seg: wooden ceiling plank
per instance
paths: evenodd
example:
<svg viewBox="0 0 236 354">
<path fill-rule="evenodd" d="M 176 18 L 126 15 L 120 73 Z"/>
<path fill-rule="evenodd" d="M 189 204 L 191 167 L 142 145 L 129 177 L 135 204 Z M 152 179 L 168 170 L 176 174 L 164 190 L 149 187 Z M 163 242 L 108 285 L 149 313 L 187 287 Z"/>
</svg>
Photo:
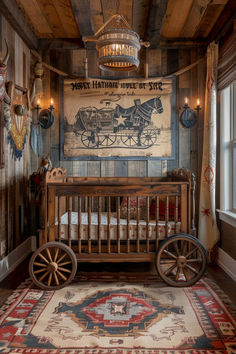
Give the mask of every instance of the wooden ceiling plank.
<svg viewBox="0 0 236 354">
<path fill-rule="evenodd" d="M 211 2 L 207 8 L 196 31 L 194 35 L 194 38 L 207 38 L 217 21 L 225 6 L 224 4 L 212 4 Z"/>
<path fill-rule="evenodd" d="M 145 36 L 145 40 L 150 42 L 150 47 L 154 49 L 158 47 L 160 39 L 161 30 L 163 22 L 164 17 L 167 9 L 168 0 L 152 0 L 149 9 L 148 24 L 146 25 L 147 29 Z"/>
<path fill-rule="evenodd" d="M 0 0 L 0 10 L 1 12 L 8 21 L 12 27 L 19 35 L 27 45 L 31 48 L 37 49 L 38 47 L 38 40 L 31 29 L 17 5 L 14 1 L 4 0 Z"/>
<path fill-rule="evenodd" d="M 118 14 L 122 15 L 126 20 L 129 24 L 132 29 L 132 14 L 133 4 L 133 0 L 128 0 L 122 1 L 120 0 L 120 3 L 118 7 Z"/>
<path fill-rule="evenodd" d="M 27 0 L 15 0 L 17 4 L 21 10 L 27 21 L 31 26 L 37 37 L 41 38 L 41 35 L 46 35 L 50 36 L 51 33 L 52 35 L 52 30 L 48 24 L 48 23 L 36 0 L 31 0 L 30 2 Z"/>
<path fill-rule="evenodd" d="M 43 13 L 49 25 L 52 29 L 53 33 L 53 36 L 57 38 L 62 38 L 66 37 L 66 34 L 64 30 L 61 22 L 58 16 L 56 9 L 54 5 L 53 0 L 37 0 L 38 5 L 41 10 Z"/>
<path fill-rule="evenodd" d="M 90 4 L 91 8 L 91 12 L 94 26 L 95 33 L 102 27 L 103 23 L 103 16 L 101 2 L 100 0 L 92 0 Z"/>
<path fill-rule="evenodd" d="M 149 8 L 149 0 L 137 0 L 133 1 L 133 12 L 132 29 L 139 34 L 140 38 L 143 39 L 144 39 L 145 34 L 146 30 L 146 24 L 148 16 Z"/>
<path fill-rule="evenodd" d="M 181 32 L 180 37 L 190 38 L 193 37 L 193 36 L 201 21 L 207 8 L 207 7 L 211 1 L 212 0 L 195 0 L 185 23 L 182 31 Z"/>
<path fill-rule="evenodd" d="M 192 7 L 193 1 L 194 0 L 169 0 L 165 16 L 163 22 L 161 33 L 161 37 L 162 36 L 166 38 L 170 38 L 179 37 L 186 21 L 189 15 L 189 13 Z"/>
<path fill-rule="evenodd" d="M 111 16 L 113 16 L 116 12 L 116 0 L 101 0 L 102 9 L 103 13 L 103 21 L 104 23 L 109 20 Z"/>
<path fill-rule="evenodd" d="M 70 0 L 71 6 L 73 10 L 75 19 L 80 33 L 82 37 L 90 36 L 94 35 L 94 27 L 92 17 L 91 9 L 90 5 L 90 1 L 86 0 Z"/>
<path fill-rule="evenodd" d="M 75 21 L 74 15 L 72 10 L 71 5 L 69 0 L 53 0 L 53 3 L 59 18 L 65 31 L 66 37 L 71 38 L 75 38 L 80 36 L 78 28 Z"/>
</svg>

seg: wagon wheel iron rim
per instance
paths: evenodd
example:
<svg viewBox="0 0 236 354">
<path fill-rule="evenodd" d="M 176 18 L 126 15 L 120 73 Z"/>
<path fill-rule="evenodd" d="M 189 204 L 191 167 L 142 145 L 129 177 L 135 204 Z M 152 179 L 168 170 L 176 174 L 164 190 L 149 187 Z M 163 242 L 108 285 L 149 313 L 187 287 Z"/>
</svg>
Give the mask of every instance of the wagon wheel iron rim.
<svg viewBox="0 0 236 354">
<path fill-rule="evenodd" d="M 189 235 L 184 234 L 180 234 L 168 238 L 161 244 L 157 252 L 156 263 L 157 270 L 161 278 L 168 284 L 172 286 L 181 287 L 192 286 L 200 279 L 205 272 L 207 265 L 207 252 L 201 243 L 195 238 Z"/>
<path fill-rule="evenodd" d="M 77 261 L 74 253 L 67 245 L 57 242 L 50 242 L 45 244 L 35 251 L 31 258 L 29 266 L 29 271 L 31 278 L 35 285 L 43 289 L 48 290 L 54 290 L 62 288 L 70 283 L 73 279 L 75 275 L 77 268 Z"/>
</svg>

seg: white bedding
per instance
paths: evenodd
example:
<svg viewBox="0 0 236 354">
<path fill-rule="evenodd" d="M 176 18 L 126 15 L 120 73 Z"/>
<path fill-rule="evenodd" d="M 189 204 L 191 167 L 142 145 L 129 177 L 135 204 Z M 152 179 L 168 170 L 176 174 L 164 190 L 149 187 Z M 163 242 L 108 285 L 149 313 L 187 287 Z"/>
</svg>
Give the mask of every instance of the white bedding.
<svg viewBox="0 0 236 354">
<path fill-rule="evenodd" d="M 169 221 L 167 224 L 167 236 L 166 233 L 166 225 L 165 221 L 159 221 L 158 227 L 155 220 L 150 220 L 148 227 L 149 229 L 149 239 L 156 240 L 156 227 L 160 228 L 159 229 L 159 238 L 162 239 L 164 238 L 180 232 L 181 228 L 181 223 L 179 222 Z M 60 233 L 61 240 L 68 239 L 68 213 L 66 213 L 61 216 L 61 221 L 60 230 L 58 230 L 58 222 L 56 222 L 56 237 Z M 78 240 L 78 233 L 79 229 L 78 224 L 78 212 L 71 212 L 71 240 Z M 90 239 L 97 240 L 98 238 L 98 213 L 91 213 Z M 81 240 L 88 240 L 88 213 L 81 213 Z M 108 230 L 108 218 L 107 213 L 101 213 L 101 225 L 100 223 L 101 240 L 107 240 Z M 110 213 L 110 240 L 117 240 L 117 228 L 118 230 L 116 213 Z M 139 235 L 139 240 L 145 240 L 147 236 L 147 228 L 146 221 L 140 219 L 138 227 Z M 131 240 L 137 240 L 137 224 L 136 220 L 131 219 L 129 223 L 129 232 Z M 127 240 L 127 219 L 120 219 L 120 240 Z"/>
</svg>

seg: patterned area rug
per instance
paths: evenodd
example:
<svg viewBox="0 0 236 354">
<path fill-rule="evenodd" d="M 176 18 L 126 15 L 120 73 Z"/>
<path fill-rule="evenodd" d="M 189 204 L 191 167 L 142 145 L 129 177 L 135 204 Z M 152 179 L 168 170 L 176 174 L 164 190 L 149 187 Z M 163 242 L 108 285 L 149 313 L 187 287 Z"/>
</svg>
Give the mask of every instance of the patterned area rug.
<svg viewBox="0 0 236 354">
<path fill-rule="evenodd" d="M 195 286 L 183 289 L 168 287 L 159 282 L 155 282 L 151 279 L 145 282 L 130 281 L 126 282 L 111 282 L 111 276 L 99 281 L 92 281 L 85 276 L 80 276 L 80 281 L 58 291 L 44 291 L 37 289 L 31 284 L 24 284 L 12 294 L 8 301 L 0 310 L 0 353 L 33 353 L 56 354 L 91 353 L 95 354 L 116 353 L 122 354 L 191 353 L 236 353 L 236 323 L 234 314 L 208 283 L 204 280 L 199 281 Z"/>
</svg>

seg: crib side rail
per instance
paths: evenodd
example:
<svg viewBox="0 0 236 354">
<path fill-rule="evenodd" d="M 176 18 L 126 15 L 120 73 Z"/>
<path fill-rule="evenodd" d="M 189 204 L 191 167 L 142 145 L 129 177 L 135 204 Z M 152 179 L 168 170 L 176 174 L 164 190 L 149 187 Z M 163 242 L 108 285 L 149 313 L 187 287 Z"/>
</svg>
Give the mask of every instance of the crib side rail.
<svg viewBox="0 0 236 354">
<path fill-rule="evenodd" d="M 52 241 L 56 240 L 61 241 L 61 218 L 62 214 L 66 209 L 68 225 L 63 226 L 67 234 L 67 242 L 71 248 L 72 242 L 72 232 L 77 231 L 76 248 L 76 252 L 81 255 L 83 253 L 91 254 L 95 253 L 120 254 L 124 253 L 148 254 L 157 248 L 159 239 L 167 237 L 171 212 L 170 199 L 174 199 L 174 209 L 172 219 L 176 230 L 179 223 L 181 224 L 181 232 L 187 233 L 189 229 L 188 214 L 189 203 L 188 196 L 188 182 L 158 182 L 151 180 L 143 182 L 139 180 L 140 183 L 118 184 L 105 184 L 71 183 L 67 182 L 63 183 L 49 183 L 47 186 L 47 201 L 45 219 L 45 233 L 43 242 Z M 84 226 L 82 223 L 82 215 L 84 210 L 86 213 L 86 243 L 82 238 L 82 230 Z M 136 201 L 137 210 L 133 220 L 129 203 L 130 199 Z M 127 199 L 127 211 L 125 217 L 126 220 L 124 225 L 124 216 L 121 215 L 121 207 L 123 199 Z M 165 220 L 161 221 L 160 212 L 161 206 L 160 201 L 165 199 Z M 155 215 L 154 220 L 150 220 L 150 212 L 151 200 L 155 200 Z M 145 199 L 146 216 L 144 221 L 141 217 L 141 200 Z M 155 244 L 153 247 L 153 238 L 151 243 L 150 231 L 151 227 L 155 228 Z M 106 212 L 106 225 L 101 223 L 102 214 L 104 207 Z M 77 220 L 76 226 L 72 222 L 72 214 L 75 209 Z M 116 224 L 113 226 L 111 221 L 115 214 Z M 114 233 L 114 227 L 116 230 L 115 245 L 112 236 Z M 92 222 L 94 216 L 96 219 L 96 229 Z M 96 247 L 94 244 L 94 233 L 96 233 Z M 106 233 L 106 243 L 104 240 L 104 233 Z M 145 235 L 141 233 L 144 228 Z"/>
</svg>

